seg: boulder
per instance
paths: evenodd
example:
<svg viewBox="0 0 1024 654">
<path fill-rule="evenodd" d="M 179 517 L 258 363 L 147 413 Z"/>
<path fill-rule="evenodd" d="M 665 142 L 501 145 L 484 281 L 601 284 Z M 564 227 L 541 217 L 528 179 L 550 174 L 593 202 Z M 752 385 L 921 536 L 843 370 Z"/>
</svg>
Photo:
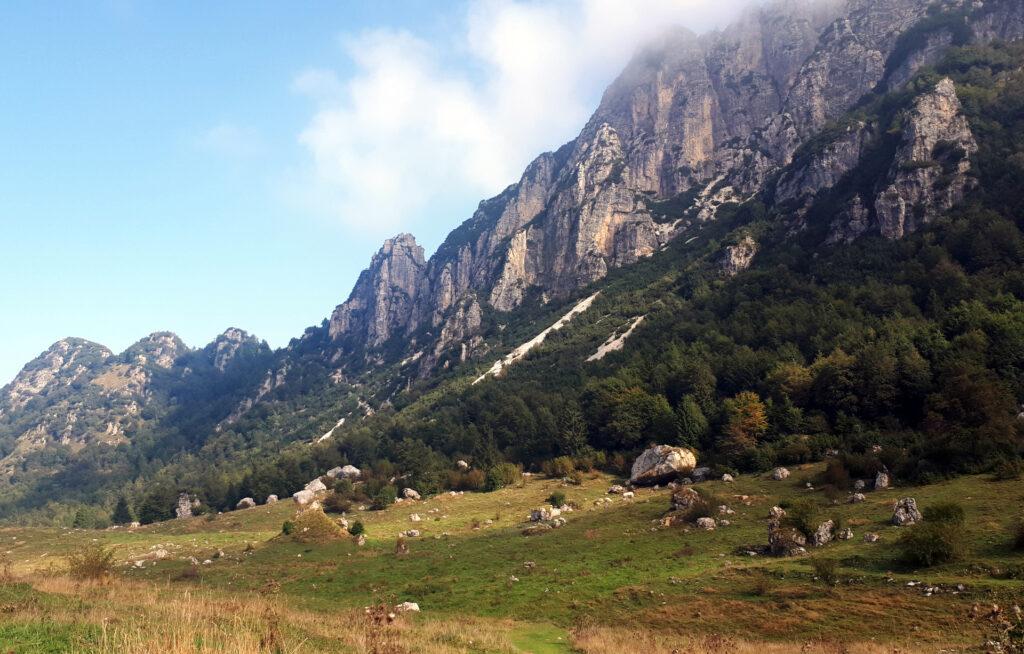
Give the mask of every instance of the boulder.
<svg viewBox="0 0 1024 654">
<path fill-rule="evenodd" d="M 621 494 L 627 491 L 623 486 L 615 484 L 609 487 L 607 491 L 608 494 Z"/>
<path fill-rule="evenodd" d="M 309 490 L 302 490 L 293 494 L 293 501 L 300 506 L 306 506 L 315 500 L 315 494 Z"/>
<path fill-rule="evenodd" d="M 469 469 L 470 465 L 466 461 L 462 460 L 457 460 L 456 465 L 457 469 L 461 471 L 465 471 Z"/>
<path fill-rule="evenodd" d="M 623 493 L 622 494 L 623 499 L 632 499 L 635 495 L 633 491 L 627 491 Z"/>
<path fill-rule="evenodd" d="M 787 468 L 783 467 L 776 467 L 772 472 L 772 479 L 778 481 L 785 480 L 790 476 L 790 472 Z"/>
<path fill-rule="evenodd" d="M 175 513 L 177 519 L 189 518 L 193 516 L 192 509 L 192 503 L 191 499 L 187 493 L 181 493 L 178 498 Z"/>
<path fill-rule="evenodd" d="M 886 489 L 890 487 L 890 478 L 888 473 L 884 471 L 879 471 L 876 476 L 874 483 L 874 490 L 882 490 Z"/>
<path fill-rule="evenodd" d="M 922 520 L 923 516 L 918 509 L 914 498 L 907 497 L 897 501 L 894 506 L 892 518 L 892 524 L 899 526 L 911 525 Z"/>
<path fill-rule="evenodd" d="M 702 499 L 700 496 L 692 487 L 684 486 L 672 494 L 671 500 L 673 509 L 678 511 L 687 510 Z"/>
<path fill-rule="evenodd" d="M 860 503 L 866 501 L 866 497 L 863 493 L 857 492 L 850 495 L 848 502 L 851 503 Z"/>
<path fill-rule="evenodd" d="M 779 556 L 794 556 L 805 552 L 806 540 L 805 536 L 796 529 L 779 525 L 773 526 L 770 522 L 768 531 L 769 550 L 772 555 Z"/>
<path fill-rule="evenodd" d="M 695 523 L 697 528 L 705 530 L 714 530 L 716 526 L 716 522 L 714 518 L 706 517 L 699 517 Z"/>
<path fill-rule="evenodd" d="M 659 445 L 646 450 L 637 458 L 632 467 L 630 481 L 634 485 L 652 485 L 670 481 L 677 477 L 691 472 L 696 464 L 696 455 L 687 448 Z"/>
<path fill-rule="evenodd" d="M 861 491 L 865 489 L 867 485 L 866 481 L 862 479 L 857 479 L 854 483 L 853 487 L 855 491 Z"/>
<path fill-rule="evenodd" d="M 314 493 L 326 491 L 327 489 L 326 485 L 319 479 L 321 478 L 316 478 L 305 485 L 305 489 Z"/>
<path fill-rule="evenodd" d="M 409 517 L 411 521 L 416 522 L 418 522 L 422 520 L 421 516 L 418 514 L 411 514 Z"/>
<path fill-rule="evenodd" d="M 871 532 L 865 533 L 863 538 L 865 543 L 873 543 L 879 540 L 879 535 Z"/>
<path fill-rule="evenodd" d="M 406 499 L 418 500 L 422 499 L 421 498 L 420 494 L 415 490 L 411 488 L 404 488 L 402 491 L 402 497 Z"/>
<path fill-rule="evenodd" d="M 730 483 L 734 482 L 734 477 L 730 474 L 726 473 L 722 475 L 721 479 L 723 482 Z"/>
<path fill-rule="evenodd" d="M 346 465 L 341 468 L 339 476 L 344 479 L 355 480 L 361 478 L 361 470 L 351 465 Z"/>
<path fill-rule="evenodd" d="M 276 494 L 272 494 L 267 496 L 266 501 L 265 503 L 269 505 L 278 502 L 279 500 L 278 496 Z"/>
<path fill-rule="evenodd" d="M 812 536 L 811 541 L 814 546 L 822 546 L 832 541 L 833 540 L 835 523 L 831 520 L 827 520 L 827 521 L 819 525 Z"/>
<path fill-rule="evenodd" d="M 240 500 L 236 505 L 236 509 L 245 509 L 255 507 L 256 503 L 254 499 L 250 497 L 245 497 Z"/>
<path fill-rule="evenodd" d="M 395 606 L 395 610 L 398 612 L 420 612 L 420 608 L 416 602 L 405 601 Z"/>
<path fill-rule="evenodd" d="M 547 521 L 553 519 L 561 514 L 561 510 L 554 507 L 543 507 L 532 510 L 530 516 L 530 521 L 533 522 Z"/>
<path fill-rule="evenodd" d="M 693 469 L 690 476 L 694 482 L 703 482 L 709 477 L 711 473 L 711 469 L 705 466 L 703 467 L 697 467 Z"/>
<path fill-rule="evenodd" d="M 325 475 L 331 478 L 336 478 L 340 476 L 342 472 L 342 466 L 338 466 L 326 471 Z"/>
<path fill-rule="evenodd" d="M 416 529 L 412 529 L 401 532 L 399 535 L 403 537 L 415 538 L 420 536 L 421 534 L 420 530 Z"/>
<path fill-rule="evenodd" d="M 850 540 L 855 536 L 851 528 L 845 528 L 838 532 L 836 538 L 840 540 Z"/>
</svg>

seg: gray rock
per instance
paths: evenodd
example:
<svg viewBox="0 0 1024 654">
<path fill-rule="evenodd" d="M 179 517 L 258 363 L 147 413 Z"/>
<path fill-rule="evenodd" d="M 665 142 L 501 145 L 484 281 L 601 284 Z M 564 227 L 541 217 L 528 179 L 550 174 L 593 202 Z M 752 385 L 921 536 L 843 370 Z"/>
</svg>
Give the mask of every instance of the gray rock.
<svg viewBox="0 0 1024 654">
<path fill-rule="evenodd" d="M 695 523 L 697 528 L 705 530 L 714 530 L 716 527 L 716 522 L 714 518 L 706 517 L 699 517 Z"/>
<path fill-rule="evenodd" d="M 415 490 L 411 488 L 404 488 L 402 491 L 402 497 L 406 499 L 416 500 L 420 500 L 421 498 L 420 494 Z"/>
<path fill-rule="evenodd" d="M 311 503 L 315 500 L 315 493 L 312 491 L 304 489 L 293 494 L 293 501 L 300 506 L 305 506 Z"/>
<path fill-rule="evenodd" d="M 254 499 L 250 497 L 245 497 L 240 500 L 236 505 L 236 509 L 245 509 L 255 507 L 256 503 Z"/>
<path fill-rule="evenodd" d="M 879 541 L 879 535 L 871 532 L 864 533 L 864 542 L 869 543 L 873 543 Z"/>
<path fill-rule="evenodd" d="M 850 495 L 848 501 L 850 503 L 860 503 L 866 501 L 866 496 L 862 493 L 858 492 Z"/>
<path fill-rule="evenodd" d="M 822 546 L 832 541 L 834 536 L 834 529 L 835 525 L 832 520 L 828 520 L 819 525 L 812 536 L 811 543 L 815 546 Z"/>
<path fill-rule="evenodd" d="M 271 494 L 267 496 L 265 504 L 269 505 L 277 503 L 279 500 L 278 496 L 275 494 Z"/>
<path fill-rule="evenodd" d="M 888 473 L 884 471 L 881 471 L 877 473 L 874 483 L 874 490 L 882 490 L 886 489 L 890 487 L 890 478 Z"/>
<path fill-rule="evenodd" d="M 690 473 L 696 465 L 696 455 L 687 448 L 659 445 L 644 451 L 633 464 L 631 472 L 630 483 L 636 485 L 652 485 L 669 481 L 680 475 Z"/>
<path fill-rule="evenodd" d="M 327 489 L 326 485 L 318 478 L 306 483 L 305 490 L 313 492 L 313 493 L 326 491 Z"/>
<path fill-rule="evenodd" d="M 850 540 L 855 536 L 851 528 L 845 528 L 840 530 L 836 536 L 837 539 L 842 540 Z"/>
<path fill-rule="evenodd" d="M 908 497 L 899 499 L 894 505 L 892 519 L 892 524 L 899 526 L 912 525 L 924 519 L 917 507 L 916 499 Z"/>
<path fill-rule="evenodd" d="M 776 467 L 772 472 L 772 479 L 778 481 L 787 479 L 791 475 L 788 469 L 784 467 Z"/>
</svg>

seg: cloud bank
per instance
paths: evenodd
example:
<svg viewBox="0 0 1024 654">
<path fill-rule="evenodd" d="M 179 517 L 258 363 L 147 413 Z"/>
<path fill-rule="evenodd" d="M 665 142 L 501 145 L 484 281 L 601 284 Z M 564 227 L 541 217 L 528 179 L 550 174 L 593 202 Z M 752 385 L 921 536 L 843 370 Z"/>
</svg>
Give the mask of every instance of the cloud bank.
<svg viewBox="0 0 1024 654">
<path fill-rule="evenodd" d="M 462 23 L 441 42 L 429 42 L 409 32 L 383 29 L 342 36 L 343 50 L 355 72 L 344 78 L 331 69 L 308 69 L 297 76 L 292 87 L 313 102 L 314 113 L 298 139 L 311 158 L 301 191 L 305 202 L 360 233 L 388 233 L 408 228 L 457 197 L 488 197 L 516 180 L 527 163 L 540 152 L 552 149 L 575 136 L 594 109 L 599 94 L 627 62 L 638 46 L 673 25 L 684 25 L 698 32 L 722 25 L 737 14 L 744 0 L 494 0 L 469 4 Z M 449 217 L 449 225 L 466 216 Z"/>
</svg>

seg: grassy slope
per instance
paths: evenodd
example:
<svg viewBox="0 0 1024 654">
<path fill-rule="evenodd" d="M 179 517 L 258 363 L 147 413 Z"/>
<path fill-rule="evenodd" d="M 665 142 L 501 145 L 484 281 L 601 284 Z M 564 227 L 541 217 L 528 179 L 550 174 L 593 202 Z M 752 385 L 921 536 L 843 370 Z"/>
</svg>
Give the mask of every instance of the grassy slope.
<svg viewBox="0 0 1024 654">
<path fill-rule="evenodd" d="M 1024 498 L 1024 484 L 967 477 L 931 486 L 871 493 L 863 504 L 828 507 L 822 494 L 803 487 L 821 468 L 815 464 L 798 469 L 784 482 L 741 476 L 735 484 L 705 483 L 736 511 L 729 525 L 711 533 L 657 525 L 668 504 L 668 489 L 638 491 L 635 500 L 618 499 L 607 509 L 592 506 L 613 480 L 595 473 L 580 487 L 561 488 L 584 508 L 569 515 L 567 526 L 534 538 L 519 535 L 527 514 L 562 483 L 538 478 L 496 493 L 438 497 L 358 515 L 367 527 L 368 544 L 361 548 L 348 541 L 306 546 L 273 538 L 295 509 L 290 502 L 137 529 L 104 531 L 20 529 L 0 530 L 0 538 L 18 576 L 48 579 L 70 551 L 94 541 L 115 546 L 124 583 L 142 582 L 172 596 L 199 591 L 277 597 L 291 610 L 320 615 L 358 609 L 374 601 L 417 601 L 423 609 L 422 620 L 510 620 L 508 646 L 526 651 L 565 651 L 569 628 L 587 621 L 613 625 L 638 624 L 655 633 L 711 633 L 794 642 L 822 640 L 973 644 L 981 635 L 963 619 L 973 601 L 1003 601 L 1021 592 L 1021 581 L 999 579 L 993 572 L 1022 562 L 1008 547 L 1009 529 Z M 743 555 L 742 549 L 765 542 L 765 515 L 770 505 L 809 494 L 822 503 L 822 518 L 839 513 L 853 524 L 857 538 L 812 551 L 812 555 L 841 559 L 842 582 L 833 588 L 814 580 L 807 558 L 773 559 Z M 921 504 L 954 499 L 968 508 L 971 561 L 921 572 L 899 569 L 894 544 L 900 529 L 886 525 L 892 500 L 910 494 Z M 0 613 L 0 634 L 34 652 L 27 644 L 40 637 L 14 614 Z M 200 580 L 168 582 L 188 566 L 187 557 L 208 558 L 220 547 L 226 555 L 201 568 Z M 968 586 L 964 593 L 927 596 L 910 580 Z M 397 532 L 414 527 L 425 535 L 410 541 L 410 554 L 399 558 L 393 553 Z M 137 570 L 128 564 L 157 546 L 170 550 L 172 557 Z M 47 625 L 45 638 L 59 643 L 66 630 L 96 630 L 89 622 Z M 880 543 L 866 544 L 861 537 L 868 530 L 882 534 Z M 32 602 L 57 602 L 54 595 L 43 593 Z M 424 519 L 415 523 L 408 518 L 414 512 Z M 472 528 L 490 518 L 494 525 Z"/>
</svg>

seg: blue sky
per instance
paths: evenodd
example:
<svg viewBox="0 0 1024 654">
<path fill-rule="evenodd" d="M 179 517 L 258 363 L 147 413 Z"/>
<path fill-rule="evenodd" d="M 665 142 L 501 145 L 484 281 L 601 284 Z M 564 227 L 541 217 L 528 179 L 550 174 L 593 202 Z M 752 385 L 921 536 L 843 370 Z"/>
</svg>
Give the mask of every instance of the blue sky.
<svg viewBox="0 0 1024 654">
<path fill-rule="evenodd" d="M 0 325 L 0 384 L 7 383 L 22 365 L 61 337 L 80 335 L 119 351 L 151 331 L 172 330 L 199 347 L 229 326 L 244 328 L 278 346 L 323 319 L 345 296 L 382 239 L 401 231 L 413 232 L 429 253 L 483 199 L 512 182 L 532 156 L 574 137 L 636 45 L 675 21 L 702 31 L 731 17 L 738 2 L 697 0 L 537 0 L 338 2 L 167 2 L 123 0 L 59 2 L 5 2 L 0 9 Z"/>
</svg>

